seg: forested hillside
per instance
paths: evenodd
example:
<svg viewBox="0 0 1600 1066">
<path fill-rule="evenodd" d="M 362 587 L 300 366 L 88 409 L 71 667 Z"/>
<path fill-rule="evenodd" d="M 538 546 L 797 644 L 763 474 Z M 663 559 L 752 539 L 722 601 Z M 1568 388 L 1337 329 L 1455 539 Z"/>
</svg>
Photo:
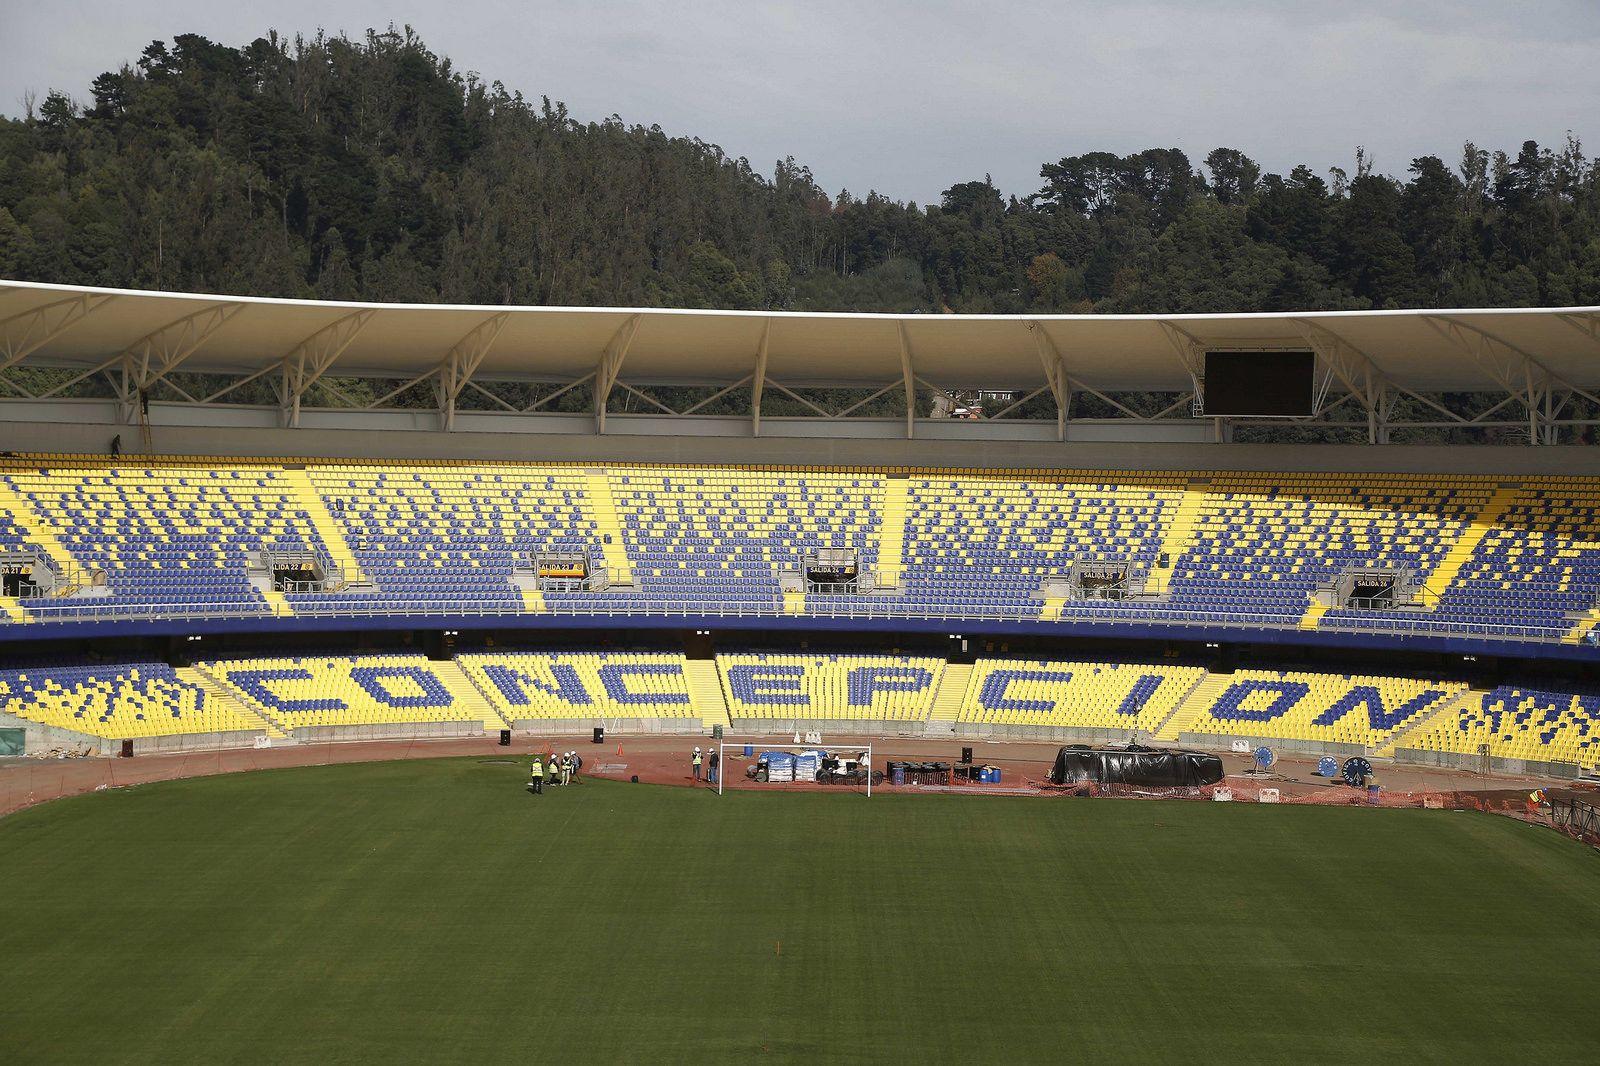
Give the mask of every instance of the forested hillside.
<svg viewBox="0 0 1600 1066">
<path fill-rule="evenodd" d="M 1459 160 L 1418 157 L 1403 175 L 1377 174 L 1358 154 L 1352 172 L 1268 174 L 1238 149 L 1218 148 L 1200 161 L 1161 147 L 1126 156 L 1095 152 L 1044 163 L 1037 193 L 1007 199 L 986 178 L 953 185 L 934 206 L 822 191 L 802 164 L 785 159 L 768 175 L 713 145 L 616 120 L 583 124 L 548 99 L 537 102 L 453 67 L 406 30 L 363 37 L 263 38 L 235 49 L 190 34 L 150 45 L 135 63 L 96 78 L 88 101 L 52 91 L 16 119 L 0 119 L 0 276 L 32 280 L 265 295 L 406 301 L 928 311 L 1193 311 L 1600 303 L 1600 171 L 1573 139 L 1553 150 L 1530 141 L 1509 154 L 1466 145 Z M 520 84 L 537 80 L 537 70 L 499 72 Z"/>
</svg>

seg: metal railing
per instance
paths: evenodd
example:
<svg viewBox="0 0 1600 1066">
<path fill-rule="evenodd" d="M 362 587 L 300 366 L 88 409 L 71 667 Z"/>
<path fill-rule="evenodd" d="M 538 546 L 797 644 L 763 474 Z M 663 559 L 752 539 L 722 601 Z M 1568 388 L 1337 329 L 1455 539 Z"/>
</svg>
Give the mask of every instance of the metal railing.
<svg viewBox="0 0 1600 1066">
<path fill-rule="evenodd" d="M 1337 606 L 1345 609 L 1366 611 L 1407 610 L 1422 610 L 1421 604 L 1413 606 L 1391 594 L 1368 597 L 1350 597 Z"/>
<path fill-rule="evenodd" d="M 343 567 L 336 565 L 330 556 L 320 549 L 298 545 L 263 545 L 250 559 L 250 568 L 266 574 L 273 590 L 282 593 L 321 593 L 338 591 L 346 586 L 347 578 Z M 286 575 L 301 572 L 320 576 L 305 578 L 291 577 Z"/>
<path fill-rule="evenodd" d="M 518 617 L 528 613 L 518 604 L 477 600 L 419 601 L 362 603 L 363 596 L 334 596 L 334 602 L 300 600 L 288 605 L 224 603 L 144 604 L 101 600 L 27 606 L 35 621 L 84 622 L 128 620 L 171 621 L 280 617 L 353 618 L 397 617 L 462 618 Z M 1296 630 L 1299 615 L 1237 612 L 1147 606 L 1123 600 L 1117 607 L 1099 607 L 1079 602 L 1070 602 L 1061 610 L 1060 621 L 1130 628 L 1158 624 L 1205 630 Z M 1036 622 L 1045 627 L 1057 624 L 1040 618 L 1041 606 L 964 603 L 929 604 L 864 597 L 847 601 L 832 599 L 808 604 L 803 617 L 836 619 Z M 595 602 L 548 601 L 546 616 L 596 617 L 777 618 L 786 616 L 779 596 L 767 603 L 719 602 L 713 598 L 653 599 L 647 594 L 595 595 Z M 1474 637 L 1525 643 L 1560 643 L 1567 630 L 1561 626 L 1532 626 L 1410 618 L 1371 617 L 1324 620 L 1321 629 L 1405 636 Z"/>
<path fill-rule="evenodd" d="M 851 596 L 858 595 L 873 587 L 870 581 L 861 579 L 849 581 L 830 582 L 806 579 L 806 595 L 832 596 Z"/>
<path fill-rule="evenodd" d="M 18 575 L 20 579 L 14 597 L 19 598 L 32 598 L 64 596 L 93 589 L 105 588 L 108 584 L 107 571 L 101 567 L 82 566 L 76 563 L 61 563 L 37 551 L 0 551 L 0 565 L 4 566 L 8 575 Z"/>
<path fill-rule="evenodd" d="M 319 594 L 328 590 L 328 582 L 324 580 L 302 580 L 273 576 L 272 581 L 272 591 L 289 594 Z"/>
</svg>

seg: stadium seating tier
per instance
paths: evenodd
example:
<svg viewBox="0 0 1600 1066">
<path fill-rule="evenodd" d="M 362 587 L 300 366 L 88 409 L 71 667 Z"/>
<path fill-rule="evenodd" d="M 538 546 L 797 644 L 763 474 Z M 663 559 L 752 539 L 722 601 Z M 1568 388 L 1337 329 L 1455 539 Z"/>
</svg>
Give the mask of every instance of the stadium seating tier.
<svg viewBox="0 0 1600 1066">
<path fill-rule="evenodd" d="M 1146 734 L 1154 732 L 1169 717 L 1204 674 L 1203 668 L 1182 666 L 996 659 L 979 661 L 972 675 L 957 721 L 972 724 L 1018 725 L 1104 729 L 1124 729 Z"/>
<path fill-rule="evenodd" d="M 1464 683 L 1363 675 L 1248 670 L 1229 675 L 1186 727 L 1187 732 L 1226 736 L 1280 738 L 1295 741 L 1358 745 L 1376 750 L 1386 745 L 1398 730 L 1414 726 L 1465 690 Z"/>
<path fill-rule="evenodd" d="M 657 652 L 572 652 L 508 652 L 463 654 L 456 660 L 496 712 L 509 723 L 521 720 L 695 718 L 683 656 Z"/>
<path fill-rule="evenodd" d="M 82 665 L 32 668 L 0 671 L 0 709 L 21 719 L 108 740 L 116 740 L 202 734 L 262 731 L 263 722 L 236 706 L 210 699 L 204 688 L 182 680 L 168 664 L 144 662 L 109 665 Z"/>
<path fill-rule="evenodd" d="M 945 663 L 938 658 L 859 654 L 806 654 L 750 652 L 717 655 L 730 718 L 903 721 L 926 721 L 938 691 Z"/>
<path fill-rule="evenodd" d="M 959 728 L 1032 727 L 1123 731 L 1168 743 L 1188 734 L 1263 740 L 1314 752 L 1322 745 L 1355 746 L 1385 757 L 1400 749 L 1600 768 L 1600 691 L 1578 684 L 1505 684 L 1489 691 L 1472 691 L 1461 681 L 1326 672 L 1253 670 L 1214 675 L 1195 665 L 981 657 L 968 672 L 950 667 L 958 691 L 943 694 L 947 664 L 937 657 L 894 654 L 731 651 L 717 654 L 714 673 L 731 719 L 877 721 L 889 726 L 930 722 L 942 694 L 952 709 L 943 716 Z M 0 713 L 108 740 L 223 733 L 285 734 L 303 728 L 459 722 L 471 732 L 518 722 L 624 719 L 697 720 L 688 659 L 668 651 L 475 651 L 441 663 L 413 654 L 281 656 L 207 662 L 184 670 L 153 662 L 40 666 L 0 670 Z"/>
<path fill-rule="evenodd" d="M 284 729 L 329 726 L 345 726 L 482 720 L 475 710 L 454 696 L 434 665 L 421 655 L 353 655 L 230 660 L 203 664 L 202 669 L 219 682 L 234 699 Z"/>
<path fill-rule="evenodd" d="M 1563 763 L 1590 768 L 1600 767 L 1600 692 L 1553 691 L 1537 685 L 1503 685 L 1482 694 L 1475 693 L 1427 727 L 1406 737 L 1401 747 L 1425 751 L 1470 755 L 1486 753 L 1492 757 Z"/>
<path fill-rule="evenodd" d="M 25 456 L 0 459 L 0 550 L 42 550 L 56 562 L 106 569 L 110 594 L 6 602 L 0 624 L 88 616 L 391 613 L 658 612 L 826 613 L 958 617 L 965 611 L 1022 620 L 1156 619 L 1322 631 L 1382 624 L 1397 631 L 1494 633 L 1591 643 L 1600 613 L 1600 479 L 1531 477 L 1512 482 L 1441 475 L 1060 471 L 953 471 L 616 464 L 186 459 Z M 274 593 L 246 572 L 248 557 L 263 549 L 312 550 L 372 584 L 321 592 Z M 854 549 L 861 573 L 879 575 L 880 593 L 781 595 L 776 572 L 816 548 Z M 1421 591 L 1406 609 L 1364 610 L 1318 602 L 1343 573 L 1369 567 L 1402 574 Z M 1147 574 L 1149 597 L 1081 602 L 1043 588 L 1070 575 L 1075 563 L 1110 561 Z M 625 592 L 537 589 L 527 567 L 536 553 L 573 552 L 625 579 Z"/>
</svg>

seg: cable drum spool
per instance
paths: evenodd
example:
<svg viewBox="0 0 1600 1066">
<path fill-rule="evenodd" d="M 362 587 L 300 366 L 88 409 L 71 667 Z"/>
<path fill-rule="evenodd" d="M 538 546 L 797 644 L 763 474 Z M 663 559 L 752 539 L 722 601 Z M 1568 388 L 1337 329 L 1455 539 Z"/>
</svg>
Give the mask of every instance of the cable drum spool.
<svg viewBox="0 0 1600 1066">
<path fill-rule="evenodd" d="M 1343 767 L 1342 778 L 1348 785 L 1359 786 L 1368 778 L 1372 776 L 1373 771 L 1371 763 L 1365 758 L 1357 756 L 1346 760 Z"/>
</svg>

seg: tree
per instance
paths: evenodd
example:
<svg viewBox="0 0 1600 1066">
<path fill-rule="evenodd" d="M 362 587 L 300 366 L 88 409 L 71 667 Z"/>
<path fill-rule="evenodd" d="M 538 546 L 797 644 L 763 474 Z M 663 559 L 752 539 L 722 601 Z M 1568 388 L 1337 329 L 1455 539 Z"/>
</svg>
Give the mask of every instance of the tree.
<svg viewBox="0 0 1600 1066">
<path fill-rule="evenodd" d="M 1414 158 L 1409 169 L 1413 177 L 1402 192 L 1400 211 L 1402 232 L 1413 253 L 1418 278 L 1432 297 L 1439 299 L 1449 292 L 1457 264 L 1463 253 L 1464 231 L 1462 216 L 1466 190 L 1462 183 L 1436 156 Z"/>
<path fill-rule="evenodd" d="M 1239 150 L 1231 148 L 1216 148 L 1206 156 L 1205 165 L 1211 173 L 1211 190 L 1222 204 L 1246 204 L 1254 193 L 1261 174 L 1260 167 Z"/>
<path fill-rule="evenodd" d="M 1397 183 L 1389 178 L 1366 174 L 1351 181 L 1349 197 L 1339 205 L 1336 247 L 1335 271 L 1355 295 L 1378 307 L 1414 306 L 1421 302 L 1414 254 L 1402 235 L 1400 218 L 1401 196 Z"/>
<path fill-rule="evenodd" d="M 1268 175 L 1238 147 L 1211 150 L 1200 173 L 1178 148 L 1070 154 L 1042 166 L 1037 190 L 1010 197 L 989 178 L 952 184 L 932 207 L 900 202 L 877 193 L 827 195 L 804 165 L 786 157 L 764 175 L 710 143 L 617 118 L 580 123 L 558 101 L 529 99 L 457 68 L 404 26 L 350 36 L 267 34 L 240 47 L 180 33 L 94 79 L 87 109 L 60 90 L 26 98 L 21 118 L 0 120 L 0 273 L 24 279 L 346 299 L 880 310 L 906 312 L 1072 310 L 1235 310 L 1596 301 L 1600 295 L 1600 174 L 1571 134 L 1554 152 L 1528 140 L 1510 155 L 1466 144 L 1455 173 L 1433 156 L 1415 158 L 1402 181 L 1379 172 L 1365 150 L 1330 182 L 1305 166 Z"/>
<path fill-rule="evenodd" d="M 38 122 L 45 130 L 57 133 L 63 132 L 71 126 L 78 114 L 77 105 L 65 94 L 56 90 L 51 90 L 39 108 Z"/>
<path fill-rule="evenodd" d="M 1082 283 L 1055 253 L 1047 252 L 1032 259 L 1026 272 L 1031 306 L 1042 310 L 1063 311 L 1073 302 L 1082 298 Z"/>
<path fill-rule="evenodd" d="M 17 222 L 9 210 L 0 206 L 0 277 L 23 277 L 30 273 L 34 251 L 34 245 L 31 233 Z"/>
</svg>

